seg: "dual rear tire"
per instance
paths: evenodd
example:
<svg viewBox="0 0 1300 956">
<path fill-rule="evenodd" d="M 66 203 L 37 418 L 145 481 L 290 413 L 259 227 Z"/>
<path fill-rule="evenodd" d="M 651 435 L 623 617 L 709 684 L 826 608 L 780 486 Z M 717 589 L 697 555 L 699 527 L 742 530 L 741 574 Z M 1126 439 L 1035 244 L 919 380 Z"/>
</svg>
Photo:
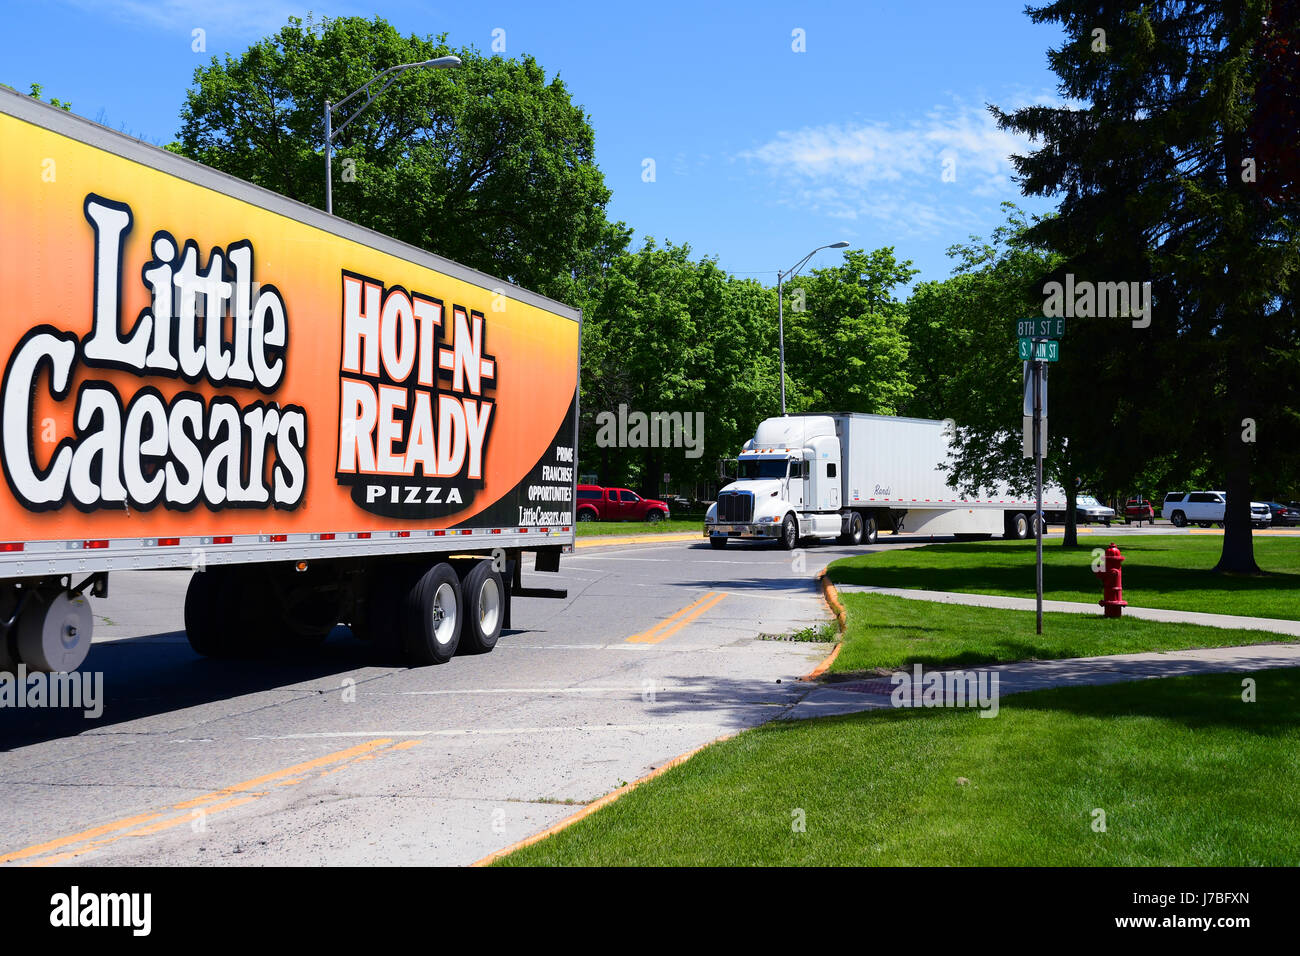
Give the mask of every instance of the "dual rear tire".
<svg viewBox="0 0 1300 956">
<path fill-rule="evenodd" d="M 353 630 L 372 640 L 383 659 L 416 667 L 447 662 L 458 652 L 473 654 L 486 653 L 496 647 L 505 619 L 507 596 L 505 580 L 489 559 L 437 563 L 425 568 L 409 565 L 377 565 L 368 570 L 365 605 Z M 249 568 L 217 566 L 193 574 L 185 600 L 185 629 L 192 648 L 201 655 L 216 658 L 250 657 L 280 645 L 300 649 L 322 642 L 332 628 L 337 608 L 324 593 L 319 595 L 321 607 L 313 610 L 293 592 L 268 579 L 265 571 L 254 575 Z"/>
<path fill-rule="evenodd" d="M 878 539 L 878 531 L 877 518 L 873 515 L 865 516 L 859 511 L 852 511 L 845 532 L 839 536 L 838 543 L 842 545 L 855 546 L 863 544 L 875 544 Z"/>
<path fill-rule="evenodd" d="M 479 654 L 490 652 L 498 642 L 504 622 L 507 594 L 503 577 L 489 559 L 438 563 L 421 572 L 418 568 L 387 577 L 371 596 L 369 631 L 386 657 L 413 667 L 445 663 L 458 653 Z"/>
</svg>

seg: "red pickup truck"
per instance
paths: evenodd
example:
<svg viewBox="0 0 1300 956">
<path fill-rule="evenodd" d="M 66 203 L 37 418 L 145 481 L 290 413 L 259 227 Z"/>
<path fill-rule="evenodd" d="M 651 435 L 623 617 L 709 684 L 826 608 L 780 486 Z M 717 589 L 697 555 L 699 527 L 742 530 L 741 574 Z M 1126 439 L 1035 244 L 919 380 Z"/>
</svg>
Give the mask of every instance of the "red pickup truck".
<svg viewBox="0 0 1300 956">
<path fill-rule="evenodd" d="M 1154 510 L 1150 501 L 1139 495 L 1127 499 L 1125 505 L 1123 514 L 1126 525 L 1136 521 L 1140 523 L 1145 522 L 1154 524 Z"/>
<path fill-rule="evenodd" d="M 663 501 L 644 498 L 627 489 L 617 488 L 604 488 L 592 485 L 577 485 L 577 521 L 642 521 L 655 522 L 668 519 L 670 515 L 669 506 Z"/>
</svg>

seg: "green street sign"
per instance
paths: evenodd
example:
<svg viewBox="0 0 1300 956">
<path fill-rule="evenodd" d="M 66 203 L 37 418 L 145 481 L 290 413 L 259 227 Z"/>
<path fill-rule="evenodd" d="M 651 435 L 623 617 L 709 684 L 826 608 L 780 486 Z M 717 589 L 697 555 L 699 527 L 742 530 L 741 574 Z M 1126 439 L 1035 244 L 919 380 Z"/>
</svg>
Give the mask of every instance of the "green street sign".
<svg viewBox="0 0 1300 956">
<path fill-rule="evenodd" d="M 1018 356 L 1023 361 L 1042 361 L 1055 362 L 1059 360 L 1060 347 L 1058 342 L 1054 340 L 1043 340 L 1039 341 L 1026 337 L 1020 337 L 1018 341 Z"/>
<path fill-rule="evenodd" d="M 1063 337 L 1065 329 L 1065 318 L 1033 318 L 1016 320 L 1016 336 L 1021 337 L 1058 339 Z"/>
</svg>

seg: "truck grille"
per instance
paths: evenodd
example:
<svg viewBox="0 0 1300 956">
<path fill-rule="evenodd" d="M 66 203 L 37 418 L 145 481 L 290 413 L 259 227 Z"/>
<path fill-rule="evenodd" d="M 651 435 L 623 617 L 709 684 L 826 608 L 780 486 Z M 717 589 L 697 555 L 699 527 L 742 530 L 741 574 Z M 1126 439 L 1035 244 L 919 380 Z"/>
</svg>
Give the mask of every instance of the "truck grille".
<svg viewBox="0 0 1300 956">
<path fill-rule="evenodd" d="M 717 502 L 717 521 L 738 523 L 751 521 L 753 516 L 753 494 L 749 492 L 726 492 L 719 495 Z"/>
</svg>

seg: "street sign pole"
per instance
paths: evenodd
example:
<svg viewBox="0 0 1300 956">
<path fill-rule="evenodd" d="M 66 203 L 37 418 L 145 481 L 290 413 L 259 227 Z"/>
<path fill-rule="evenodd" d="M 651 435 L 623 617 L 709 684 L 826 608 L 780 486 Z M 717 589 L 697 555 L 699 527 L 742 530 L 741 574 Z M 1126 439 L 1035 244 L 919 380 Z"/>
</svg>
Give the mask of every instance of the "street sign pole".
<svg viewBox="0 0 1300 956">
<path fill-rule="evenodd" d="M 1028 437 L 1032 439 L 1032 448 L 1026 448 L 1024 457 L 1033 457 L 1035 473 L 1036 603 L 1036 627 L 1038 635 L 1042 635 L 1043 575 L 1042 541 L 1044 525 L 1042 476 L 1046 439 L 1047 373 L 1048 363 L 1058 361 L 1060 353 L 1059 339 L 1064 336 L 1065 318 L 1016 319 L 1017 354 L 1025 363 L 1025 378 L 1024 427 Z"/>
<path fill-rule="evenodd" d="M 1040 384 L 1044 370 L 1044 363 L 1040 361 L 1033 361 L 1033 393 L 1034 397 L 1033 446 L 1035 464 L 1036 502 L 1035 526 L 1036 530 L 1036 633 L 1042 635 L 1043 565 L 1042 542 L 1043 531 L 1042 450 L 1040 443 L 1040 432 L 1042 425 L 1042 399 Z"/>
</svg>

